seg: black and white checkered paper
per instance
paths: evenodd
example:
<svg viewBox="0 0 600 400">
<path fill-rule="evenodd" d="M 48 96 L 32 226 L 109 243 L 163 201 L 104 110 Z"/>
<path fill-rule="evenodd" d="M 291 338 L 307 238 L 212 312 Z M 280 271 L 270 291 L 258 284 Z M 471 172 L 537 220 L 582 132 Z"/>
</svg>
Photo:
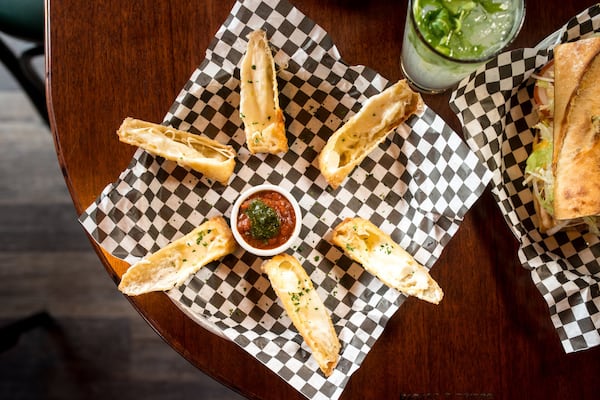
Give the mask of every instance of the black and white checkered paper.
<svg viewBox="0 0 600 400">
<path fill-rule="evenodd" d="M 563 232 L 550 236 L 539 233 L 531 190 L 523 183 L 526 160 L 531 150 L 535 134 L 533 127 L 539 120 L 532 103 L 534 82 L 532 75 L 551 59 L 553 46 L 560 42 L 572 41 L 600 32 L 600 5 L 595 5 L 575 17 L 535 48 L 520 49 L 504 53 L 461 82 L 452 96 L 450 104 L 462 122 L 465 139 L 469 145 L 494 174 L 492 191 L 509 227 L 520 242 L 519 257 L 524 266 L 530 270 L 534 282 L 548 304 L 551 318 L 566 352 L 573 352 L 593 347 L 600 344 L 600 267 L 598 260 L 600 253 L 600 239 L 591 233 Z"/>
<path fill-rule="evenodd" d="M 302 208 L 303 222 L 300 238 L 288 252 L 298 257 L 330 312 L 342 346 L 340 363 L 328 379 L 322 375 L 308 348 L 289 320 L 260 267 L 264 260 L 238 249 L 235 253 L 205 267 L 168 295 L 188 316 L 214 332 L 232 340 L 310 399 L 338 399 L 352 373 L 356 371 L 405 297 L 382 284 L 330 243 L 330 230 L 345 217 L 363 216 L 379 226 L 430 269 L 470 208 L 491 180 L 491 172 L 447 124 L 428 107 L 422 115 L 412 117 L 364 160 L 338 189 L 332 191 L 318 171 L 316 157 L 330 135 L 358 110 L 367 98 L 380 92 L 391 83 L 367 66 L 348 66 L 325 31 L 286 1 L 252 1 L 237 2 L 207 51 L 205 60 L 194 72 L 165 117 L 164 124 L 202 134 L 233 146 L 238 154 L 237 165 L 230 183 L 225 186 L 140 150 L 116 182 L 108 186 L 80 218 L 81 223 L 100 245 L 115 256 L 132 263 L 190 231 L 207 218 L 218 215 L 229 217 L 233 203 L 242 190 L 267 182 L 289 189 Z M 260 28 L 267 32 L 277 66 L 280 102 L 284 111 L 290 150 L 282 155 L 251 155 L 246 148 L 242 122 L 239 115 L 239 65 L 247 45 L 246 34 Z"/>
</svg>

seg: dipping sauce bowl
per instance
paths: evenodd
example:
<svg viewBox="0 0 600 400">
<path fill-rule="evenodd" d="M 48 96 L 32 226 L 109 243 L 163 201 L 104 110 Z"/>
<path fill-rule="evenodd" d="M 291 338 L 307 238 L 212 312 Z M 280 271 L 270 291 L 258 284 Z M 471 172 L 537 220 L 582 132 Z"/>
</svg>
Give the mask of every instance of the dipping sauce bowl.
<svg viewBox="0 0 600 400">
<path fill-rule="evenodd" d="M 234 203 L 231 214 L 231 227 L 234 237 L 241 247 L 247 251 L 258 256 L 272 256 L 282 253 L 289 248 L 298 237 L 302 226 L 302 215 L 298 203 L 290 192 L 278 186 L 269 184 L 262 184 L 254 187 L 242 193 Z"/>
</svg>

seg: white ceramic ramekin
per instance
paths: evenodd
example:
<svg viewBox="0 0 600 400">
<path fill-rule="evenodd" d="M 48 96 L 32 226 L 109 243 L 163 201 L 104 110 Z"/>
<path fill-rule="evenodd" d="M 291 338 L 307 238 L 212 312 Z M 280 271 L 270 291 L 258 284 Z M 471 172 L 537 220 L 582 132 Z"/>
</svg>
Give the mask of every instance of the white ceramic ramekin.
<svg viewBox="0 0 600 400">
<path fill-rule="evenodd" d="M 291 193 L 279 186 L 268 184 L 263 184 L 251 188 L 242 193 L 237 199 L 233 206 L 230 219 L 232 232 L 239 245 L 247 251 L 258 256 L 264 257 L 273 256 L 282 253 L 290 247 L 291 245 L 299 236 L 302 224 L 302 214 L 298 203 Z M 295 214 L 296 221 L 293 232 L 289 239 L 281 245 L 272 249 L 260 249 L 252 246 L 244 240 L 237 228 L 237 220 L 241 204 L 250 196 L 261 191 L 273 191 L 278 193 L 285 197 L 291 204 Z"/>
</svg>

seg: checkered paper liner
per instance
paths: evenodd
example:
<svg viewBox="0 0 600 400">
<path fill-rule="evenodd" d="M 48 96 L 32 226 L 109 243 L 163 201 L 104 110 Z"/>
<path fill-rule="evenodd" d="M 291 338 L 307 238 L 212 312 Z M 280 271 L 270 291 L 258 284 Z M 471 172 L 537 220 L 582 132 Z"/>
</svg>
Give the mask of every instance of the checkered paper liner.
<svg viewBox="0 0 600 400">
<path fill-rule="evenodd" d="M 535 48 L 528 48 L 505 52 L 462 81 L 452 94 L 450 104 L 463 124 L 463 133 L 468 144 L 493 173 L 492 191 L 508 225 L 520 243 L 518 255 L 524 267 L 530 269 L 534 283 L 548 304 L 551 318 L 565 351 L 573 352 L 593 347 L 600 344 L 600 267 L 598 261 L 600 253 L 600 239 L 591 233 L 561 232 L 551 236 L 540 234 L 537 228 L 537 218 L 530 189 L 523 181 L 527 156 L 531 150 L 535 134 L 533 126 L 539 121 L 532 102 L 535 79 L 531 76 L 552 58 L 552 50 L 555 44 L 575 40 L 600 32 L 600 5 L 596 4 L 579 14 Z"/>
<path fill-rule="evenodd" d="M 233 177 L 227 185 L 209 181 L 200 174 L 139 150 L 116 182 L 107 186 L 95 202 L 79 217 L 83 226 L 106 251 L 132 263 L 183 235 L 211 216 L 223 215 L 229 218 L 233 202 L 244 189 L 267 182 L 289 189 L 301 206 L 303 222 L 300 238 L 288 252 L 296 256 L 308 272 L 321 299 L 329 310 L 342 346 L 340 362 L 330 378 L 323 377 L 308 348 L 286 314 L 260 267 L 263 260 L 238 248 L 235 253 L 205 267 L 168 295 L 188 316 L 207 328 L 239 345 L 308 398 L 338 399 L 352 373 L 356 371 L 405 297 L 379 282 L 330 243 L 331 229 L 346 217 L 362 216 L 381 227 L 428 268 L 434 264 L 466 214 L 491 179 L 491 173 L 462 140 L 440 117 L 427 107 L 422 115 L 412 117 L 363 161 L 340 187 L 332 191 L 318 171 L 316 157 L 330 135 L 361 107 L 362 102 L 392 84 L 370 68 L 345 64 L 328 33 L 286 1 L 246 1 L 236 3 L 206 52 L 206 58 L 189 79 L 162 123 L 208 136 L 233 146 L 239 155 Z M 239 67 L 247 43 L 245 35 L 259 27 L 267 32 L 277 65 L 281 104 L 285 114 L 290 151 L 282 155 L 251 155 L 246 148 L 242 122 L 239 116 Z"/>
</svg>

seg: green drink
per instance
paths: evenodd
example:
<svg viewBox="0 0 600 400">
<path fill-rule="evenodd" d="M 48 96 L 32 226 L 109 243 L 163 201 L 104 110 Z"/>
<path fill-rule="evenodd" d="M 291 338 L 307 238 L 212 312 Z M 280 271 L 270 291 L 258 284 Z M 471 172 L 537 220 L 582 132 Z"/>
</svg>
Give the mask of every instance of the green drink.
<svg viewBox="0 0 600 400">
<path fill-rule="evenodd" d="M 424 92 L 435 93 L 447 90 L 484 63 L 495 56 L 514 39 L 521 27 L 524 15 L 524 0 L 409 0 L 402 52 L 401 64 L 404 75 L 414 88 Z"/>
</svg>

